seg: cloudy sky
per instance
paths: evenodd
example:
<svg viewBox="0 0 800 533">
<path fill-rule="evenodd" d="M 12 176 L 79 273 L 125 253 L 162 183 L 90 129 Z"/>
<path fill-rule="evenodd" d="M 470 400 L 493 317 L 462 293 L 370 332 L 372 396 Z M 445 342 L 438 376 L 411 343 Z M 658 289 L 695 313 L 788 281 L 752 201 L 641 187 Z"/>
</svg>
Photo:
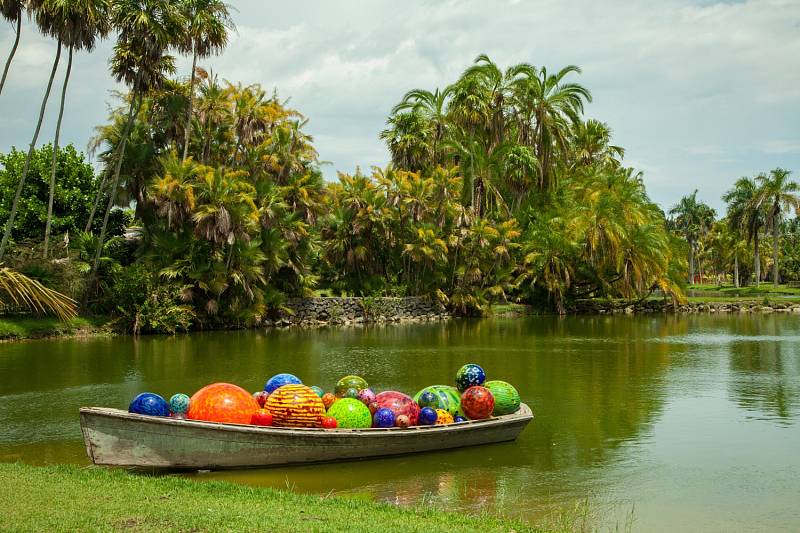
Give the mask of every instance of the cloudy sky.
<svg viewBox="0 0 800 533">
<path fill-rule="evenodd" d="M 289 2 L 230 0 L 238 29 L 225 53 L 203 63 L 225 79 L 274 88 L 311 119 L 308 127 L 327 166 L 326 175 L 387 162 L 388 153 L 378 138 L 389 110 L 409 88 L 436 88 L 450 83 L 483 51 L 502 67 L 522 61 L 555 69 L 570 63 L 583 68 L 580 80 L 595 96 L 586 113 L 610 124 L 617 143 L 627 148 L 626 163 L 644 171 L 650 196 L 666 208 L 697 187 L 700 198 L 721 209 L 720 196 L 736 178 L 780 166 L 791 169 L 800 181 L 800 0 L 759 0 L 724 2 L 678 0 L 643 1 L 631 0 L 582 1 L 546 0 L 409 0 L 402 2 L 383 0 L 295 0 Z M 32 25 L 25 25 L 18 53 L 0 100 L 0 151 L 28 144 L 56 46 L 37 35 Z M 112 44 L 106 42 L 90 55 L 76 56 L 61 138 L 83 149 L 94 126 L 103 122 L 114 85 L 106 67 Z M 0 26 L 0 51 L 3 61 L 13 39 L 13 27 L 3 22 Z M 57 104 L 53 97 L 40 142 L 51 140 Z M 180 70 L 188 75 L 189 63 L 181 58 Z"/>
</svg>

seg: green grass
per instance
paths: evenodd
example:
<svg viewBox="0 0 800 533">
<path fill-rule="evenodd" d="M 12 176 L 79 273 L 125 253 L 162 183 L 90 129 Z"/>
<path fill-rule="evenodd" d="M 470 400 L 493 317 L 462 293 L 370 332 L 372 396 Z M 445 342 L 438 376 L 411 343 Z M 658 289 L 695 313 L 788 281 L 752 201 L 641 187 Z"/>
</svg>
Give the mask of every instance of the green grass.
<svg viewBox="0 0 800 533">
<path fill-rule="evenodd" d="M 14 340 L 74 335 L 78 334 L 108 332 L 108 318 L 92 318 L 78 317 L 65 322 L 53 317 L 7 316 L 0 318 L 0 340 Z"/>
<path fill-rule="evenodd" d="M 504 304 L 492 304 L 490 310 L 490 315 L 514 315 L 531 314 L 532 310 L 530 306 L 521 304 L 509 303 Z"/>
<path fill-rule="evenodd" d="M 688 285 L 687 290 L 704 291 L 742 296 L 761 296 L 770 294 L 791 295 L 796 295 L 800 298 L 800 287 L 790 287 L 784 284 L 776 287 L 770 282 L 763 282 L 757 287 L 751 284 L 746 287 L 737 288 L 732 285 L 724 285 L 720 286 L 713 284 L 704 284 Z"/>
<path fill-rule="evenodd" d="M 475 516 L 445 512 L 431 508 L 406 508 L 349 498 L 312 496 L 266 488 L 256 488 L 224 482 L 196 481 L 177 476 L 156 477 L 129 473 L 125 471 L 62 465 L 37 467 L 17 463 L 0 465 L 0 508 L 2 512 L 0 530 L 19 531 L 101 531 L 114 530 L 141 531 L 367 531 L 385 532 L 402 531 L 436 532 L 467 531 L 540 531 L 520 522 L 483 515 Z"/>
</svg>

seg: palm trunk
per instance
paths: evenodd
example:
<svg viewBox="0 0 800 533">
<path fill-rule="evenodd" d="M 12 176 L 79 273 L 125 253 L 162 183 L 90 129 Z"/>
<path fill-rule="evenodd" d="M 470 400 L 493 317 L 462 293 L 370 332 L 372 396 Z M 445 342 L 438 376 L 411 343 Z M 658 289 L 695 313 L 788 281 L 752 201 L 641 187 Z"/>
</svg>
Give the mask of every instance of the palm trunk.
<svg viewBox="0 0 800 533">
<path fill-rule="evenodd" d="M 20 16 L 17 19 L 16 34 L 15 39 L 8 57 L 3 71 L 2 78 L 0 78 L 0 95 L 2 92 L 3 86 L 4 86 L 11 63 L 15 55 L 19 43 L 21 31 L 21 25 L 22 15 L 20 12 Z"/>
<path fill-rule="evenodd" d="M 688 262 L 688 283 L 693 285 L 694 281 L 694 256 L 693 243 L 689 243 L 690 249 L 689 247 Z"/>
<path fill-rule="evenodd" d="M 19 201 L 30 166 L 30 162 L 33 155 L 40 131 L 53 82 L 57 69 L 60 58 L 61 48 L 61 41 L 59 38 L 57 47 L 57 51 L 46 91 L 41 106 L 37 124 L 24 165 L 22 174 L 19 181 L 9 217 L 2 240 L 0 243 L 0 261 L 2 261 L 11 232 L 18 207 Z"/>
<path fill-rule="evenodd" d="M 773 284 L 776 288 L 779 284 L 779 244 L 780 230 L 778 220 L 775 220 L 773 224 Z"/>
<path fill-rule="evenodd" d="M 43 250 L 43 256 L 46 260 L 48 256 L 49 237 L 50 237 L 54 198 L 54 193 L 56 176 L 60 131 L 65 104 L 65 98 L 71 71 L 73 56 L 73 47 L 69 46 L 68 62 L 62 90 L 60 105 L 53 145 L 53 153 L 49 194 L 48 209 Z"/>
<path fill-rule="evenodd" d="M 193 109 L 194 95 L 194 88 L 196 76 L 196 65 L 197 55 L 195 50 L 193 56 L 189 101 L 188 106 L 187 114 L 184 137 L 183 161 L 187 160 L 188 154 Z"/>
<path fill-rule="evenodd" d="M 756 233 L 754 237 L 754 270 L 755 282 L 757 288 L 760 284 L 760 261 L 759 238 L 758 233 Z"/>
<path fill-rule="evenodd" d="M 92 267 L 86 287 L 91 287 L 97 272 L 99 261 L 103 246 L 109 218 L 113 205 L 119 181 L 126 145 L 131 128 L 135 118 L 135 112 L 138 108 L 141 101 L 141 96 L 135 94 L 132 97 L 126 122 L 122 137 L 116 154 L 117 158 L 111 189 L 109 193 L 109 198 L 103 221 L 96 251 Z M 88 301 L 89 292 L 87 289 L 84 304 Z"/>
<path fill-rule="evenodd" d="M 734 284 L 735 288 L 739 288 L 740 287 L 739 276 L 739 271 L 738 254 L 734 254 Z"/>
<path fill-rule="evenodd" d="M 95 214 L 107 182 L 107 174 L 105 171 L 103 174 L 103 178 L 96 194 L 95 200 L 89 215 L 86 226 L 84 231 L 88 233 L 91 228 Z"/>
</svg>

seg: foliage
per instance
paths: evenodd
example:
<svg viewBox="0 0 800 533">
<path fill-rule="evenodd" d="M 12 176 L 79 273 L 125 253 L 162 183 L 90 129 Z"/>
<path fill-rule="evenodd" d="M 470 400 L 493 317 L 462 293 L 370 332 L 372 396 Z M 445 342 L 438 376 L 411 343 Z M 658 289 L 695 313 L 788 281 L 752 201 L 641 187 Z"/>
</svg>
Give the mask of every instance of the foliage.
<svg viewBox="0 0 800 533">
<path fill-rule="evenodd" d="M 77 315 L 77 307 L 76 302 L 67 296 L 49 288 L 34 280 L 8 267 L 0 267 L 0 309 L 12 306 L 28 309 L 37 314 L 54 314 L 64 321 L 73 318 Z"/>
<path fill-rule="evenodd" d="M 84 229 L 98 186 L 92 167 L 85 159 L 84 155 L 76 151 L 73 145 L 59 149 L 57 160 L 57 175 L 54 199 L 54 215 L 52 225 L 54 234 L 75 233 Z M 45 145 L 34 152 L 19 208 L 14 224 L 12 236 L 16 240 L 39 239 L 44 235 L 47 214 L 52 146 Z M 4 224 L 8 218 L 14 193 L 22 171 L 26 154 L 13 148 L 9 154 L 0 154 L 0 223 Z M 119 234 L 119 219 L 111 233 Z"/>
</svg>

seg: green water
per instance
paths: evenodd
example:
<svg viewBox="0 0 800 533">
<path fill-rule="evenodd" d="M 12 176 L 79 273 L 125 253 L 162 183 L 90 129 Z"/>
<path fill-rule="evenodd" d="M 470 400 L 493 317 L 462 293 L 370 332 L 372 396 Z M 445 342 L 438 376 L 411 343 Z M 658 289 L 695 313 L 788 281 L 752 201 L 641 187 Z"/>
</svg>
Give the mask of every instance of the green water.
<svg viewBox="0 0 800 533">
<path fill-rule="evenodd" d="M 329 390 L 342 374 L 363 374 L 376 389 L 397 389 L 412 393 L 426 385 L 451 382 L 456 369 L 469 360 L 483 365 L 491 379 L 505 379 L 516 385 L 537 416 L 515 443 L 371 461 L 238 472 L 196 474 L 203 479 L 223 479 L 325 494 L 334 493 L 405 504 L 428 503 L 455 510 L 488 511 L 535 520 L 587 500 L 596 523 L 622 524 L 633 508 L 634 530 L 800 530 L 800 318 L 784 315 L 696 316 L 502 319 L 435 324 L 307 331 L 218 332 L 185 336 L 42 341 L 0 345 L 0 461 L 21 460 L 36 464 L 67 462 L 86 464 L 78 423 L 77 407 L 87 405 L 124 407 L 136 393 L 147 390 L 162 394 L 189 393 L 212 381 L 229 381 L 257 391 L 274 372 L 292 372 Z"/>
</svg>

